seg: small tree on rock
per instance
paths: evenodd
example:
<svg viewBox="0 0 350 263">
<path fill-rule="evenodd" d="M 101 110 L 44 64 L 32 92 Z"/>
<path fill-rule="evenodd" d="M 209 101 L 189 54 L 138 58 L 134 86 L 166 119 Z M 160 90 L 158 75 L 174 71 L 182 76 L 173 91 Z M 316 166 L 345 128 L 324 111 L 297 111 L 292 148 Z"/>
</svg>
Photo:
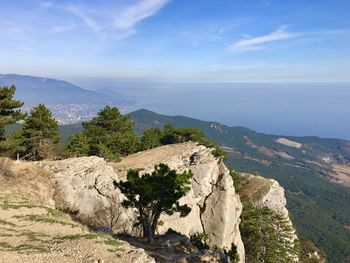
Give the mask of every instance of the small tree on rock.
<svg viewBox="0 0 350 263">
<path fill-rule="evenodd" d="M 25 123 L 22 130 L 22 141 L 21 145 L 23 148 L 23 153 L 28 159 L 37 160 L 43 159 L 47 157 L 50 153 L 53 146 L 59 142 L 59 133 L 57 121 L 53 118 L 50 110 L 42 104 L 39 105 L 31 109 L 30 116 L 26 117 Z"/>
<path fill-rule="evenodd" d="M 154 242 L 154 237 L 156 228 L 160 215 L 163 213 L 170 215 L 176 212 L 179 212 L 181 217 L 188 215 L 191 210 L 187 205 L 180 205 L 178 200 L 182 197 L 190 190 L 190 181 L 193 175 L 191 171 L 185 172 L 178 174 L 175 170 L 171 170 L 166 164 L 159 164 L 151 174 L 145 174 L 141 176 L 137 170 L 129 170 L 127 177 L 127 181 L 116 183 L 115 184 L 126 197 L 127 199 L 122 202 L 123 206 L 127 208 L 131 207 L 139 209 L 138 223 L 142 225 L 143 229 L 143 235 L 150 243 Z"/>
</svg>

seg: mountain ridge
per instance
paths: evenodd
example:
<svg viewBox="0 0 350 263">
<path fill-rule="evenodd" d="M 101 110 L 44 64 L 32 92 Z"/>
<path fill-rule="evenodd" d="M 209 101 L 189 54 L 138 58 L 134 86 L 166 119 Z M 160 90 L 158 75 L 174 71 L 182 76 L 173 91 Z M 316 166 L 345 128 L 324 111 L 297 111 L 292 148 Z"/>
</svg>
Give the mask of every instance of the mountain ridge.
<svg viewBox="0 0 350 263">
<path fill-rule="evenodd" d="M 110 93 L 84 89 L 76 85 L 66 81 L 50 78 L 45 78 L 27 75 L 9 74 L 0 74 L 0 86 L 8 86 L 15 85 L 16 89 L 15 98 L 25 101 L 24 110 L 29 111 L 31 107 L 35 106 L 40 103 L 46 104 L 51 110 L 55 118 L 62 124 L 70 124 L 88 120 L 95 116 L 100 109 L 106 105 L 115 106 L 119 107 L 124 112 L 130 109 L 134 109 L 138 102 L 120 93 Z"/>
</svg>

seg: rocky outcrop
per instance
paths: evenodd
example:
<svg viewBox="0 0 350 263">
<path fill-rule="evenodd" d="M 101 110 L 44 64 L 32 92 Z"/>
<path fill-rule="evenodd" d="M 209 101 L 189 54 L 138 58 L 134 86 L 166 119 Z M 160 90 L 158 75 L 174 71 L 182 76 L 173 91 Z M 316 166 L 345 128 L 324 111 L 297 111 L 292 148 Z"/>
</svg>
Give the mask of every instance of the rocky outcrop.
<svg viewBox="0 0 350 263">
<path fill-rule="evenodd" d="M 241 196 L 247 197 L 256 205 L 260 207 L 266 207 L 279 214 L 281 214 L 286 217 L 288 217 L 288 211 L 286 207 L 287 202 L 285 197 L 284 188 L 280 186 L 276 180 L 264 178 L 264 177 L 254 175 L 245 173 L 240 173 L 242 188 Z"/>
<path fill-rule="evenodd" d="M 143 173 L 152 172 L 156 164 L 165 163 L 179 172 L 190 169 L 194 175 L 192 179 L 192 187 L 189 193 L 181 199 L 180 203 L 189 205 L 192 209 L 190 214 L 182 219 L 177 213 L 171 216 L 163 215 L 160 219 L 161 223 L 157 230 L 159 234 L 165 233 L 169 228 L 187 235 L 205 232 L 209 236 L 208 243 L 213 246 L 230 249 L 232 244 L 236 244 L 240 259 L 244 263 L 244 247 L 240 236 L 239 225 L 242 206 L 239 197 L 236 193 L 228 170 L 220 159 L 214 157 L 208 148 L 190 142 L 181 144 L 164 146 L 132 155 L 125 158 L 119 163 L 115 164 L 109 163 L 98 157 L 89 157 L 75 158 L 47 163 L 44 168 L 53 175 L 57 190 L 55 195 L 56 205 L 75 214 L 82 220 L 91 220 L 104 207 L 108 207 L 112 196 L 117 193 L 118 200 L 122 200 L 123 196 L 114 189 L 113 181 L 124 180 L 128 169 L 138 169 Z M 119 205 L 121 216 L 118 220 L 125 223 L 118 225 L 123 227 L 122 231 L 132 232 L 132 224 L 135 220 L 135 214 L 133 210 L 125 210 Z"/>
<path fill-rule="evenodd" d="M 283 187 L 281 187 L 277 181 L 272 179 L 268 179 L 263 177 L 245 173 L 240 173 L 241 182 L 242 188 L 240 193 L 241 197 L 247 197 L 255 206 L 268 208 L 276 213 L 281 215 L 287 220 L 287 224 L 294 229 L 293 225 L 289 217 L 289 213 L 286 207 L 287 202 L 285 196 Z M 298 238 L 294 230 L 292 235 L 289 239 L 291 246 L 297 241 Z M 299 261 L 298 254 L 293 255 L 295 263 Z"/>
</svg>

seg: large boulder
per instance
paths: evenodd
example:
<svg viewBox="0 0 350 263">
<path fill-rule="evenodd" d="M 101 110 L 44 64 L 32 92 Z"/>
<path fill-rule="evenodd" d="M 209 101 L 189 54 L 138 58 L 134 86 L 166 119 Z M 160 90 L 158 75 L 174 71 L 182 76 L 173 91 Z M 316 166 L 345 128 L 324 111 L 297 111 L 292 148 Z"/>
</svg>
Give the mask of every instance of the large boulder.
<svg viewBox="0 0 350 263">
<path fill-rule="evenodd" d="M 101 209 L 110 207 L 111 197 L 116 195 L 121 202 L 124 196 L 114 189 L 113 181 L 125 180 L 128 169 L 138 169 L 143 173 L 148 173 L 154 171 L 154 166 L 163 162 L 179 172 L 190 170 L 194 173 L 192 180 L 192 187 L 189 193 L 181 199 L 180 203 L 189 205 L 192 209 L 189 215 L 182 218 L 176 213 L 172 216 L 162 215 L 160 219 L 161 223 L 156 231 L 160 234 L 164 234 L 170 228 L 186 235 L 205 232 L 208 236 L 208 244 L 221 248 L 230 249 L 232 244 L 236 245 L 241 261 L 244 262 L 244 247 L 240 236 L 239 225 L 242 206 L 239 197 L 235 192 L 232 179 L 222 160 L 213 156 L 210 149 L 192 142 L 164 146 L 131 155 L 125 158 L 119 163 L 108 163 L 99 157 L 87 157 L 75 158 L 47 163 L 45 167 L 52 175 L 56 184 L 56 205 L 63 209 L 73 212 L 82 220 L 92 221 Z M 135 222 L 135 211 L 123 209 L 120 204 L 113 208 L 121 212 L 119 221 L 123 223 L 117 225 L 121 231 L 131 232 L 133 222 Z"/>
</svg>

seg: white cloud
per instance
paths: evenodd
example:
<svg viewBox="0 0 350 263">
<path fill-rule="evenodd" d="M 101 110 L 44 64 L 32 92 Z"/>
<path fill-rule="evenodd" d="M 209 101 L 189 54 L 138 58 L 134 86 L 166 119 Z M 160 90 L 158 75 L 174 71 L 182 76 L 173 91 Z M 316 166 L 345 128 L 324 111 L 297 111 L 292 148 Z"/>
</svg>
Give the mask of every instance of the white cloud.
<svg viewBox="0 0 350 263">
<path fill-rule="evenodd" d="M 96 33 L 101 33 L 105 36 L 108 35 L 115 40 L 119 40 L 133 35 L 136 31 L 136 25 L 145 19 L 154 15 L 160 11 L 170 0 L 137 0 L 132 3 L 124 6 L 112 7 L 114 6 L 102 6 L 98 8 L 91 8 L 86 5 L 85 6 L 79 5 L 69 5 L 62 8 L 67 11 L 79 19 L 91 30 Z M 72 26 L 68 27 L 58 26 L 53 29 L 54 32 L 59 33 L 69 30 L 72 30 Z"/>
<path fill-rule="evenodd" d="M 282 26 L 275 31 L 269 34 L 257 37 L 245 39 L 238 41 L 230 46 L 231 50 L 240 52 L 243 51 L 248 51 L 262 49 L 264 48 L 264 44 L 272 42 L 284 40 L 294 38 L 300 35 L 301 34 L 295 33 L 291 33 L 286 30 L 286 29 L 287 28 Z"/>
<path fill-rule="evenodd" d="M 77 6 L 73 5 L 69 5 L 66 9 L 71 13 L 76 16 L 80 18 L 84 23 L 87 26 L 93 31 L 96 32 L 100 32 L 102 29 L 98 22 L 96 21 L 90 16 L 82 9 Z"/>
<path fill-rule="evenodd" d="M 168 0 L 140 0 L 132 5 L 117 13 L 114 19 L 114 26 L 118 29 L 130 29 L 134 27 L 137 23 L 149 17 L 154 15 L 161 9 L 165 6 Z"/>
</svg>

